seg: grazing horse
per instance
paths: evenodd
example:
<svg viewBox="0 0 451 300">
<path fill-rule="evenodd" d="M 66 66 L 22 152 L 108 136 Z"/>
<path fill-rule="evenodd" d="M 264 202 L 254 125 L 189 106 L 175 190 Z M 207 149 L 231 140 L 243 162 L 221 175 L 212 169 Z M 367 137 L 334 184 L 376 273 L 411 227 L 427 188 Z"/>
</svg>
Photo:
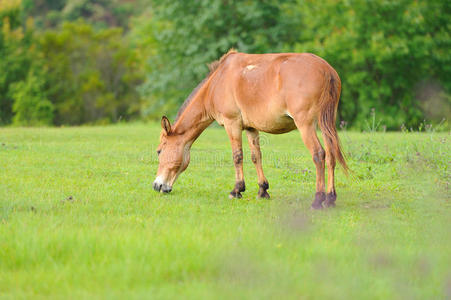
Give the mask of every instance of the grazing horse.
<svg viewBox="0 0 451 300">
<path fill-rule="evenodd" d="M 323 202 L 326 207 L 335 206 L 336 194 L 334 183 L 334 170 L 337 159 L 346 172 L 348 168 L 342 153 L 335 125 L 337 108 L 341 89 L 341 81 L 336 71 L 323 58 L 307 53 L 245 54 L 232 50 L 210 65 L 210 73 L 194 90 L 185 101 L 181 107 L 172 126 L 164 115 L 161 121 L 162 130 L 158 147 L 159 165 L 156 178 L 153 184 L 155 190 L 167 193 L 171 191 L 175 180 L 189 165 L 191 146 L 200 134 L 215 120 L 224 127 L 230 139 L 236 173 L 236 183 L 230 194 L 230 198 L 240 198 L 245 189 L 243 170 L 242 132 L 246 131 L 251 153 L 251 158 L 256 167 L 259 187 L 258 196 L 262 198 L 269 198 L 268 190 L 269 185 L 262 168 L 262 159 L 259 142 L 259 131 L 275 134 L 286 133 L 297 128 L 300 132 L 304 143 L 309 150 L 316 168 L 316 194 L 311 208 L 318 209 L 323 208 Z M 316 122 L 322 132 L 325 146 L 324 150 L 316 134 Z M 328 176 L 327 195 L 325 189 L 325 162 L 328 167 Z"/>
</svg>

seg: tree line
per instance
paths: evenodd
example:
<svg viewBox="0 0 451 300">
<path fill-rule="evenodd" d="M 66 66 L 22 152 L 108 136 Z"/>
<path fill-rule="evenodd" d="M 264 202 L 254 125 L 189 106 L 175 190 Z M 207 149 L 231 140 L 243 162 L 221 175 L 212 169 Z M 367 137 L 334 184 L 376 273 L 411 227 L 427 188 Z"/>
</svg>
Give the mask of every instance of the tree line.
<svg viewBox="0 0 451 300">
<path fill-rule="evenodd" d="M 351 128 L 365 129 L 371 115 L 376 113 L 379 124 L 389 129 L 399 129 L 401 125 L 416 128 L 425 119 L 438 122 L 451 115 L 451 2 L 435 0 L 426 1 L 406 0 L 385 1 L 381 0 L 328 0 L 320 1 L 298 0 L 274 1 L 193 0 L 179 1 L 155 0 L 0 0 L 0 125 L 69 125 L 111 123 L 126 120 L 159 118 L 162 113 L 174 116 L 179 106 L 191 91 L 208 73 L 206 64 L 216 59 L 233 47 L 246 53 L 288 52 L 312 52 L 326 59 L 340 74 L 343 88 L 339 110 L 339 122 Z"/>
</svg>

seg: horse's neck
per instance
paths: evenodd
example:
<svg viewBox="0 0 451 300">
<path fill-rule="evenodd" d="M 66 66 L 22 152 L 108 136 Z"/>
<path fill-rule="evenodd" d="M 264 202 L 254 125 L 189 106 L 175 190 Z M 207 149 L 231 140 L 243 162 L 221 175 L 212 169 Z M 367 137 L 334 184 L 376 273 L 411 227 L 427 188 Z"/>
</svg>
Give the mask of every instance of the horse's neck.
<svg viewBox="0 0 451 300">
<path fill-rule="evenodd" d="M 205 97 L 204 99 L 205 92 L 201 92 L 190 102 L 179 118 L 174 125 L 173 130 L 177 134 L 179 134 L 184 136 L 187 142 L 191 142 L 195 140 L 213 121 L 207 112 L 205 105 Z"/>
</svg>

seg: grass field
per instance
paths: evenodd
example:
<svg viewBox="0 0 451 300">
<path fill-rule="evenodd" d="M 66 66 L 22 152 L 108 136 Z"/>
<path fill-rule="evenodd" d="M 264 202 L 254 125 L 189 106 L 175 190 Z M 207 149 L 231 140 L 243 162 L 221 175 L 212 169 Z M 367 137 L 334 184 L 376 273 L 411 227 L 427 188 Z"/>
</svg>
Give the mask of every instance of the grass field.
<svg viewBox="0 0 451 300">
<path fill-rule="evenodd" d="M 297 132 L 277 136 L 265 134 L 262 138 L 263 166 L 270 185 L 271 200 L 256 200 L 258 187 L 255 170 L 245 143 L 245 172 L 247 189 L 240 200 L 229 200 L 228 195 L 234 184 L 234 171 L 228 138 L 222 128 L 209 128 L 192 147 L 190 167 L 180 176 L 169 196 L 151 190 L 158 163 L 155 151 L 160 130 L 156 124 L 134 124 L 103 127 L 57 128 L 0 128 L 0 298 L 124 298 L 204 298 L 357 299 L 443 299 L 451 297 L 451 207 L 450 178 L 451 146 L 449 133 L 366 133 L 340 132 L 352 173 L 347 179 L 339 168 L 337 172 L 337 208 L 320 211 L 310 211 L 315 183 L 314 166 Z"/>
</svg>

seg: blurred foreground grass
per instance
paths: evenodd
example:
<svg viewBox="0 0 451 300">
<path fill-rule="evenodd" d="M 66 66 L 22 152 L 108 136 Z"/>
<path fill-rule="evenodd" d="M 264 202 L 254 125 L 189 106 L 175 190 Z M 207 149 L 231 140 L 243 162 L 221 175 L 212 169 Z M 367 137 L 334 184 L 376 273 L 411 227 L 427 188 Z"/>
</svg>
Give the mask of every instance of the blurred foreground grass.
<svg viewBox="0 0 451 300">
<path fill-rule="evenodd" d="M 190 167 L 179 179 L 170 195 L 158 194 L 151 189 L 157 166 L 156 149 L 160 130 L 158 125 L 131 124 L 104 127 L 0 129 L 0 298 L 50 297 L 55 298 L 202 298 L 365 299 L 436 299 L 451 297 L 451 211 L 449 183 L 451 154 L 449 133 L 339 133 L 353 173 L 347 178 L 337 170 L 337 208 L 318 212 L 309 210 L 315 184 L 314 166 L 297 132 L 278 136 L 262 135 L 262 146 L 264 170 L 269 181 L 271 200 L 257 200 L 256 174 L 245 144 L 245 172 L 247 189 L 241 200 L 229 200 L 227 196 L 234 183 L 234 173 L 229 142 L 224 129 L 209 128 L 192 147 Z"/>
</svg>

